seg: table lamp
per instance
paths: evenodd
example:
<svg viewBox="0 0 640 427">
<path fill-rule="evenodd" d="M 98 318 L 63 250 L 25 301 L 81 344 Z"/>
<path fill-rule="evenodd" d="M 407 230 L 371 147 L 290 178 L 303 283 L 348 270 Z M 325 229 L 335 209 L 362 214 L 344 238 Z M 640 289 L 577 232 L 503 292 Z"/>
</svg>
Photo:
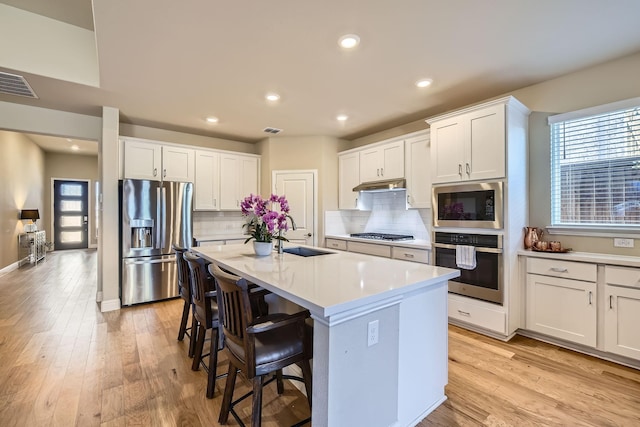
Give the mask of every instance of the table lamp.
<svg viewBox="0 0 640 427">
<path fill-rule="evenodd" d="M 39 213 L 38 209 L 21 209 L 20 220 L 31 220 L 31 224 L 27 224 L 25 227 L 25 231 L 30 232 L 37 231 L 37 227 L 36 222 L 39 218 Z"/>
</svg>

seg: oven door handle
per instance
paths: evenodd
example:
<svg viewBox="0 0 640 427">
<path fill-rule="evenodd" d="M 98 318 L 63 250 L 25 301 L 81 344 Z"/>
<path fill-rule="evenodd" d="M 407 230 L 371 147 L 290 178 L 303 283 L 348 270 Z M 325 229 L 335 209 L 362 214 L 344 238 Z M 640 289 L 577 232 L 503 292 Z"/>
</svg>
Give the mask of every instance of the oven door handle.
<svg viewBox="0 0 640 427">
<path fill-rule="evenodd" d="M 474 247 L 476 252 L 485 253 L 489 253 L 502 254 L 503 250 L 499 248 Z M 435 243 L 431 246 L 438 248 L 450 249 L 454 250 L 456 249 L 456 245 L 437 243 Z"/>
</svg>

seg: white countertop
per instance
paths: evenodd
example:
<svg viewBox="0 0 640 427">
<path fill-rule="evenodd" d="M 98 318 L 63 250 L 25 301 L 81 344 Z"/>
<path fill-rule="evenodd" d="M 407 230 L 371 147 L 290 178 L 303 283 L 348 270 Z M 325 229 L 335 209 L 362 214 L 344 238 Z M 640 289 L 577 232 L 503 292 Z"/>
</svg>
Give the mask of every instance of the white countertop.
<svg viewBox="0 0 640 427">
<path fill-rule="evenodd" d="M 214 260 L 224 268 L 244 277 L 301 306 L 322 317 L 327 317 L 395 297 L 399 298 L 403 295 L 419 289 L 440 283 L 459 276 L 458 270 L 405 261 L 341 251 L 318 248 L 332 253 L 311 257 L 304 257 L 285 253 L 280 255 L 275 252 L 268 256 L 258 257 L 254 254 L 252 245 L 217 245 L 213 246 L 197 247 L 191 249 L 207 259 Z"/>
<path fill-rule="evenodd" d="M 347 234 L 327 234 L 324 238 L 330 238 L 344 240 L 354 241 L 366 243 L 377 244 L 391 246 L 402 247 L 431 250 L 431 242 L 428 240 L 423 240 L 419 239 L 409 240 L 391 241 L 371 239 L 359 238 L 352 237 Z"/>
<path fill-rule="evenodd" d="M 542 258 L 561 260 L 596 263 L 614 265 L 634 267 L 640 267 L 640 257 L 596 253 L 580 252 L 569 252 L 565 253 L 557 252 L 541 252 L 530 250 L 523 250 L 518 251 L 518 255 L 522 256 Z"/>
</svg>

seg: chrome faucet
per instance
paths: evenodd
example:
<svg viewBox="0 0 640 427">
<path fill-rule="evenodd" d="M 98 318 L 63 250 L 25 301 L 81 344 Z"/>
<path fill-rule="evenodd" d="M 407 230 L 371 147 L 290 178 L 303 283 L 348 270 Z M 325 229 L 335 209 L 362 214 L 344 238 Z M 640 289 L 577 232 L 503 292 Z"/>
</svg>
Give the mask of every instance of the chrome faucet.
<svg viewBox="0 0 640 427">
<path fill-rule="evenodd" d="M 282 230 L 279 230 L 279 235 L 277 247 L 278 250 L 278 254 L 283 254 L 284 252 L 284 241 L 288 241 L 287 239 L 282 237 Z M 286 216 L 291 220 L 292 228 L 292 230 L 296 230 L 297 228 L 296 224 L 293 218 L 289 215 Z"/>
</svg>

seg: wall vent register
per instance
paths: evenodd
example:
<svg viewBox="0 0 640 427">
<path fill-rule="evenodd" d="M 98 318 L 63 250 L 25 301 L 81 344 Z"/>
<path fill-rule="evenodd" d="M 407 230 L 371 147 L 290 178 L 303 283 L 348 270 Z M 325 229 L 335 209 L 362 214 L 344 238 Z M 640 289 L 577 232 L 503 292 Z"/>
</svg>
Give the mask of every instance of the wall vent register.
<svg viewBox="0 0 640 427">
<path fill-rule="evenodd" d="M 352 233 L 349 237 L 377 240 L 391 241 L 395 241 L 414 240 L 414 236 L 410 235 L 389 234 L 381 233 Z"/>
</svg>

